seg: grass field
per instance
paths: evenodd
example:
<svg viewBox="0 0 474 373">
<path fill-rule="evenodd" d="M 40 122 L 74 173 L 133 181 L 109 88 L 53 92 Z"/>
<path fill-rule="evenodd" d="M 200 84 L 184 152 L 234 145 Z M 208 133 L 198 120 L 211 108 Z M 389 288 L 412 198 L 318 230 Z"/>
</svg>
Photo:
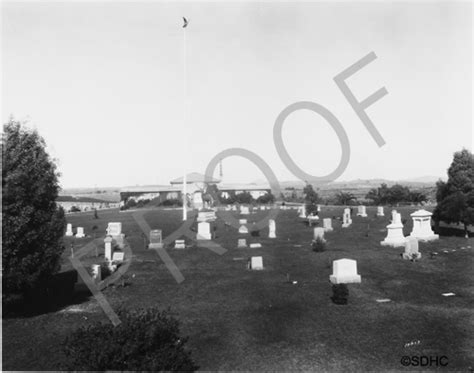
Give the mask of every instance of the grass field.
<svg viewBox="0 0 474 373">
<path fill-rule="evenodd" d="M 446 356 L 448 360 L 447 370 L 466 370 L 474 366 L 474 243 L 472 238 L 448 237 L 429 243 L 420 243 L 421 260 L 416 262 L 402 260 L 399 255 L 404 249 L 381 246 L 389 219 L 389 210 L 385 209 L 386 218 L 375 218 L 376 208 L 367 207 L 368 218 L 354 217 L 350 228 L 341 228 L 341 221 L 333 220 L 334 231 L 326 233 L 327 245 L 325 253 L 311 252 L 312 228 L 305 226 L 294 210 L 281 211 L 276 219 L 277 239 L 268 239 L 268 229 L 264 229 L 259 238 L 246 236 L 248 242 L 260 242 L 263 247 L 258 249 L 237 249 L 238 232 L 218 219 L 215 241 L 228 250 L 221 256 L 204 247 L 195 247 L 184 250 L 167 250 L 186 280 L 178 284 L 155 252 L 145 249 L 143 234 L 132 217 L 132 212 L 101 211 L 97 221 L 90 212 L 68 216 L 68 220 L 74 227 L 83 226 L 88 235 L 96 225 L 97 238 L 104 233 L 108 221 L 121 221 L 134 255 L 129 271 L 131 285 L 123 287 L 110 287 L 103 292 L 113 307 L 123 304 L 130 308 L 147 306 L 170 307 L 182 323 L 182 334 L 189 336 L 188 346 L 201 370 L 307 370 L 330 371 L 407 370 L 399 361 L 404 355 Z M 86 298 L 75 304 L 37 316 L 3 319 L 3 370 L 58 370 L 65 359 L 61 349 L 65 336 L 77 327 L 98 321 L 109 322 L 94 298 Z M 330 299 L 332 292 L 329 276 L 332 271 L 332 261 L 341 258 L 356 259 L 362 284 L 349 284 L 349 305 L 334 305 Z M 151 228 L 161 228 L 165 237 L 180 226 L 181 211 L 149 210 L 144 215 Z M 263 255 L 264 271 L 246 271 L 246 257 Z M 323 207 L 320 217 L 342 216 L 342 207 Z M 415 208 L 399 208 L 403 219 L 408 219 L 404 229 L 405 236 L 411 231 L 410 214 Z M 251 222 L 263 218 L 265 211 L 245 217 Z M 64 270 L 70 269 L 67 258 L 70 253 L 68 248 L 64 255 Z M 92 240 L 87 238 L 73 242 L 76 248 Z M 404 344 L 419 339 L 420 344 L 408 348 Z M 376 303 L 378 298 L 390 298 L 390 303 Z M 291 284 L 286 281 L 288 273 L 298 284 Z M 442 297 L 445 292 L 455 292 L 455 297 Z M 433 259 L 429 258 L 431 250 L 440 253 Z M 67 249 L 71 242 L 65 238 Z"/>
</svg>

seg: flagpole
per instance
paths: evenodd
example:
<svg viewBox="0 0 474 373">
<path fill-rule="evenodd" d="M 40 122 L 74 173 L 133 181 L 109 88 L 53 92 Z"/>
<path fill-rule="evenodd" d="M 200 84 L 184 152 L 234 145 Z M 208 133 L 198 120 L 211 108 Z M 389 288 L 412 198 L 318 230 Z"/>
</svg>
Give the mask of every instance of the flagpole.
<svg viewBox="0 0 474 373">
<path fill-rule="evenodd" d="M 183 129 L 183 136 L 185 136 L 187 127 L 186 128 L 187 120 L 187 83 L 186 48 L 186 30 L 187 22 L 184 18 L 185 23 L 183 27 Z M 186 167 L 187 157 L 185 157 L 184 161 L 183 172 L 183 191 L 182 189 L 183 197 L 183 221 L 187 221 L 187 190 Z M 186 154 L 187 152 L 187 147 L 183 138 L 183 143 Z"/>
</svg>

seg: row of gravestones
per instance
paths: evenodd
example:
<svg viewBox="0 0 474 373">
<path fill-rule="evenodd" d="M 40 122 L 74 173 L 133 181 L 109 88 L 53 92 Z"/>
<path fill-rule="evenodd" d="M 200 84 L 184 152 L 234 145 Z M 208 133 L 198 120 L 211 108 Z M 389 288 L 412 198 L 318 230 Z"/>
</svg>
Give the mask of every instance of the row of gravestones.
<svg viewBox="0 0 474 373">
<path fill-rule="evenodd" d="M 83 227 L 77 227 L 75 238 L 84 238 L 85 236 Z M 72 224 L 69 223 L 68 222 L 66 231 L 65 236 L 71 237 L 74 236 L 72 225 Z"/>
</svg>

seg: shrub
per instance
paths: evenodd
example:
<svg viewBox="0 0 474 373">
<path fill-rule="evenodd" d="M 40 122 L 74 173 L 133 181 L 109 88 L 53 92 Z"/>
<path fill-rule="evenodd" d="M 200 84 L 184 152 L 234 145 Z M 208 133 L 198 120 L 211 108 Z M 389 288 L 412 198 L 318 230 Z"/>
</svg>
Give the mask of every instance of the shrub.
<svg viewBox="0 0 474 373">
<path fill-rule="evenodd" d="M 81 209 L 75 206 L 72 206 L 69 211 L 70 212 L 81 212 Z"/>
<path fill-rule="evenodd" d="M 150 308 L 131 311 L 122 309 L 117 312 L 121 321 L 119 325 L 114 327 L 110 322 L 81 327 L 66 338 L 64 345 L 64 351 L 68 359 L 66 370 L 91 370 L 99 371 L 112 370 L 123 371 L 127 370 L 136 371 L 196 371 L 199 367 L 192 361 L 190 353 L 183 347 L 188 340 L 179 336 L 179 322 L 171 316 L 169 311 L 160 311 L 155 308 Z"/>
<path fill-rule="evenodd" d="M 270 192 L 269 192 L 257 198 L 256 202 L 260 204 L 265 204 L 272 203 L 276 200 L 275 199 L 274 195 Z"/>
<path fill-rule="evenodd" d="M 317 237 L 315 241 L 314 239 L 312 242 L 312 250 L 316 252 L 321 252 L 325 251 L 326 243 L 321 237 Z"/>
<path fill-rule="evenodd" d="M 347 285 L 345 284 L 336 284 L 332 286 L 333 294 L 331 298 L 333 302 L 333 303 L 341 305 L 346 305 L 348 302 L 349 291 Z"/>
</svg>

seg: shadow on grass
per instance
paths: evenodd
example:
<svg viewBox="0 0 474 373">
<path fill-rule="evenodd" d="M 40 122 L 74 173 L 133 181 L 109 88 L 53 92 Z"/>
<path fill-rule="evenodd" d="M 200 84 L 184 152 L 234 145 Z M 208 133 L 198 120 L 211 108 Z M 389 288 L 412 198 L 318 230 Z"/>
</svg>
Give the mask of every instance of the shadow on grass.
<svg viewBox="0 0 474 373">
<path fill-rule="evenodd" d="M 92 295 L 89 290 L 85 287 L 79 291 L 75 290 L 75 285 L 79 276 L 75 270 L 69 270 L 55 275 L 40 289 L 34 289 L 24 295 L 2 296 L 3 314 L 3 319 L 23 317 L 30 317 L 57 311 L 67 306 L 80 304 L 86 302 Z"/>
</svg>

